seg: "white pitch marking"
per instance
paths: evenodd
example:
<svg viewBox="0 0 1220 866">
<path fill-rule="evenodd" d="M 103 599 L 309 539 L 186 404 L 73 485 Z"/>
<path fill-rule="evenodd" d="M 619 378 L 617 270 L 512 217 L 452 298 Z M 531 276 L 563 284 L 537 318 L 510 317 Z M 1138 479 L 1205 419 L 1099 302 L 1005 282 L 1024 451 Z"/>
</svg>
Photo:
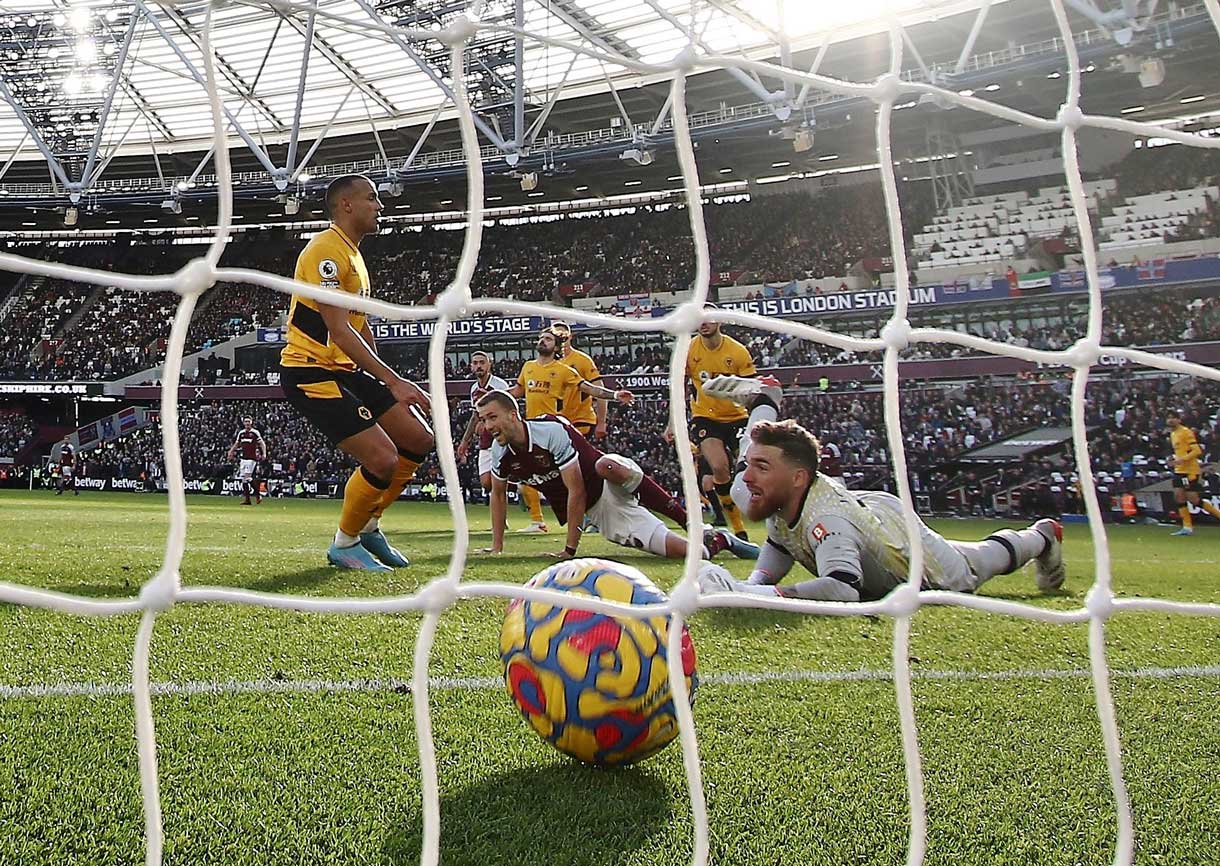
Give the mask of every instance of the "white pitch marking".
<svg viewBox="0 0 1220 866">
<path fill-rule="evenodd" d="M 298 680 L 197 681 L 153 683 L 151 689 L 153 696 L 223 695 L 279 693 L 298 694 L 361 692 L 409 691 L 412 683 L 404 679 L 357 679 L 349 680 L 304 679 Z M 782 682 L 808 682 L 829 683 L 891 681 L 893 672 L 882 668 L 840 671 L 739 672 L 712 674 L 701 678 L 701 684 L 732 687 Z M 1092 675 L 1087 668 L 1073 669 L 1020 669 L 993 671 L 940 670 L 916 671 L 913 676 L 915 680 L 973 682 L 1014 680 L 1087 679 Z M 0 685 L 0 699 L 129 696 L 133 690 L 131 684 L 117 684 L 78 682 L 56 684 Z M 1220 678 L 1220 665 L 1211 666 L 1149 667 L 1112 671 L 1113 677 L 1129 679 Z M 499 677 L 432 677 L 429 689 L 441 691 L 482 691 L 503 687 Z"/>
</svg>

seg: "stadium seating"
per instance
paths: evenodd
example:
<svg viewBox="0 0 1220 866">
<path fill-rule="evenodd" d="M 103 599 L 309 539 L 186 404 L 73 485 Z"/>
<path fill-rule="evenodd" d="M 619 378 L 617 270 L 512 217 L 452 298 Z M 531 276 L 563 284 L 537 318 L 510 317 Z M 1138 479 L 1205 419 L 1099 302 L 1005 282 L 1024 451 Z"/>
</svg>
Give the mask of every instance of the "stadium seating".
<svg viewBox="0 0 1220 866">
<path fill-rule="evenodd" d="M 1035 196 L 1023 191 L 971 197 L 937 215 L 922 231 L 914 234 L 912 252 L 919 260 L 919 268 L 927 268 L 1010 260 L 1023 253 L 1031 239 L 1057 236 L 1076 227 L 1068 190 L 1064 185 L 1040 188 Z M 1117 187 L 1113 179 L 1086 182 L 1085 188 L 1090 209 L 1095 211 L 1101 201 Z"/>
<path fill-rule="evenodd" d="M 1149 241 L 1161 242 L 1174 239 L 1178 229 L 1204 217 L 1220 199 L 1220 189 L 1215 186 L 1202 186 L 1129 197 L 1109 215 L 1102 217 L 1100 250 L 1109 250 L 1140 245 Z"/>
<path fill-rule="evenodd" d="M 20 408 L 5 408 L 0 410 L 0 462 L 6 462 L 15 460 L 22 449 L 29 443 L 36 432 L 37 426 Z"/>
<path fill-rule="evenodd" d="M 616 215 L 510 222 L 488 227 L 473 286 L 475 295 L 568 303 L 629 315 L 649 315 L 648 302 L 620 305 L 616 296 L 632 293 L 673 302 L 687 292 L 694 270 L 687 214 L 681 206 L 625 208 Z M 0 305 L 0 379 L 116 379 L 160 363 L 175 298 L 31 278 Z M 879 188 L 873 183 L 827 190 L 815 197 L 801 192 L 759 195 L 749 202 L 712 203 L 705 207 L 713 269 L 733 280 L 773 283 L 829 277 L 839 281 L 822 291 L 836 291 L 853 262 L 888 249 L 886 218 Z M 925 226 L 911 240 L 920 267 L 975 264 L 990 267 L 1023 254 L 1031 238 L 1059 235 L 1074 226 L 1065 186 L 977 196 L 931 217 L 926 185 L 904 185 L 901 190 L 905 224 Z M 1220 235 L 1220 197 L 1212 157 L 1191 155 L 1189 174 L 1167 165 L 1167 176 L 1191 182 L 1172 191 L 1146 192 L 1148 170 L 1134 171 L 1154 157 L 1181 157 L 1173 147 L 1134 151 L 1115 171 L 1127 200 L 1116 199 L 1115 179 L 1088 181 L 1089 201 L 1104 214 L 1098 222 L 1105 248 L 1162 240 Z M 378 297 L 405 304 L 427 302 L 451 280 L 461 251 L 462 232 L 430 227 L 368 237 L 364 246 Z M 220 285 L 202 299 L 188 333 L 187 352 L 207 349 L 222 341 L 282 321 L 288 299 L 266 288 Z M 195 246 L 84 245 L 35 249 L 31 255 L 134 273 L 170 272 L 201 251 Z M 301 242 L 276 233 L 251 233 L 232 241 L 221 263 L 289 275 Z M 1030 345 L 1055 349 L 1074 338 L 1072 328 L 1041 327 L 1009 335 Z M 1132 319 L 1113 331 L 1117 342 L 1166 341 L 1143 325 L 1165 311 Z M 643 357 L 614 357 L 607 370 L 655 368 L 658 359 L 646 352 Z M 1174 331 L 1174 339 L 1214 338 L 1212 324 L 1185 331 Z M 960 350 L 944 346 L 917 350 L 927 357 L 943 357 Z M 783 350 L 782 364 L 797 363 L 800 348 Z"/>
</svg>

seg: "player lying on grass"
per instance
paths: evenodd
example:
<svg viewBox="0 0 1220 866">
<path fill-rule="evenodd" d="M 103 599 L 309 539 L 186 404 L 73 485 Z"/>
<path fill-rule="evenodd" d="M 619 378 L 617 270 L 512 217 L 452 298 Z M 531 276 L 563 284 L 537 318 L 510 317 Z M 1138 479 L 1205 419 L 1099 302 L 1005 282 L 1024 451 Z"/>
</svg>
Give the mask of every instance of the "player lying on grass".
<svg viewBox="0 0 1220 866">
<path fill-rule="evenodd" d="M 680 525 L 686 525 L 687 513 L 680 503 L 645 474 L 636 462 L 618 454 L 604 454 L 581 435 L 567 420 L 551 414 L 528 420 L 521 419 L 515 399 L 507 392 L 493 391 L 481 397 L 476 407 L 485 430 L 492 434 L 492 546 L 482 552 L 501 553 L 503 548 L 508 482 L 532 485 L 546 497 L 561 525 L 567 525 L 567 542 L 562 552 L 550 554 L 558 558 L 576 557 L 580 541 L 582 517 L 587 513 L 607 540 L 620 545 L 643 549 L 664 558 L 684 558 L 688 541 L 668 528 L 652 511 L 664 515 Z M 705 532 L 703 556 L 710 559 L 726 549 L 743 558 L 757 558 L 758 546 L 739 540 L 726 530 L 709 529 Z"/>
<path fill-rule="evenodd" d="M 854 491 L 819 473 L 819 441 L 795 421 L 760 422 L 752 428 L 743 481 L 748 494 L 745 510 L 751 520 L 766 520 L 768 537 L 748 582 L 737 581 L 723 568 L 707 562 L 700 568 L 700 584 L 704 592 L 733 591 L 794 598 L 849 602 L 879 600 L 908 578 L 909 550 L 900 499 L 880 491 Z M 1049 591 L 1061 587 L 1065 574 L 1061 550 L 1062 530 L 1057 520 L 1043 519 L 1022 530 L 1003 529 L 979 542 L 947 540 L 921 522 L 924 567 L 923 588 L 972 592 L 995 575 L 1010 573 L 1033 560 L 1038 588 Z M 816 577 L 787 587 L 778 585 L 797 561 Z"/>
</svg>

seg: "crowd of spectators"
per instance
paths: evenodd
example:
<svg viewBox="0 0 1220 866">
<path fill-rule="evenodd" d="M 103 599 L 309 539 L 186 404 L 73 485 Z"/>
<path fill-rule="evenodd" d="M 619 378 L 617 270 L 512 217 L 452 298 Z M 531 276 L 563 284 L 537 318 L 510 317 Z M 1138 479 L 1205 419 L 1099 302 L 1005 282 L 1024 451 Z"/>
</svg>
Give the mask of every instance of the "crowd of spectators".
<svg viewBox="0 0 1220 866">
<path fill-rule="evenodd" d="M 1019 462 L 993 466 L 960 462 L 969 451 L 1033 428 L 1068 426 L 1070 376 L 1035 382 L 981 380 L 958 386 L 915 385 L 901 391 L 900 402 L 905 451 L 913 490 L 936 512 L 991 513 L 995 494 L 1019 487 L 1027 509 L 1079 509 L 1074 457 L 1067 445 Z M 1174 408 L 1196 429 L 1207 460 L 1220 457 L 1220 439 L 1217 435 L 1220 387 L 1177 377 L 1116 375 L 1089 383 L 1085 413 L 1093 470 L 1113 494 L 1167 477 L 1169 448 L 1165 417 Z M 181 436 L 186 477 L 219 480 L 233 477 L 236 464 L 225 456 L 245 414 L 251 414 L 269 446 L 263 475 L 283 487 L 302 480 L 341 485 L 354 464 L 285 403 L 277 400 L 200 403 L 183 409 Z M 829 392 L 806 390 L 785 396 L 784 412 L 838 447 L 848 486 L 893 490 L 893 476 L 880 390 Z M 674 446 L 661 436 L 669 420 L 668 400 L 644 394 L 631 406 L 612 405 L 604 451 L 630 455 L 666 489 L 678 491 L 682 485 Z M 159 426 L 153 425 L 83 454 L 83 473 L 157 481 L 164 476 Z M 461 484 L 468 502 L 484 500 L 473 459 L 460 467 Z M 450 400 L 454 436 L 460 435 L 470 414 L 468 402 Z M 435 455 L 430 455 L 417 476 L 420 483 L 443 482 Z"/>
<path fill-rule="evenodd" d="M 473 282 L 474 295 L 562 303 L 570 293 L 609 294 L 687 290 L 694 276 L 694 253 L 686 208 L 679 206 L 636 207 L 629 213 L 486 227 Z M 161 362 L 178 296 L 55 280 L 28 287 L 6 320 L 0 343 L 0 373 L 7 378 L 115 379 Z M 786 280 L 844 273 L 855 260 L 887 249 L 879 187 L 867 186 L 826 191 L 815 199 L 803 193 L 772 195 L 754 201 L 706 205 L 705 216 L 714 269 L 757 280 Z M 455 275 L 465 233 L 426 226 L 370 237 L 362 245 L 378 298 L 405 304 L 431 301 Z M 289 305 L 285 295 L 256 285 L 220 285 L 203 297 L 188 333 L 187 352 L 200 350 L 257 327 L 277 324 Z M 168 245 L 92 244 L 78 247 L 46 246 L 21 250 L 25 255 L 134 275 L 172 273 L 203 248 Z M 273 232 L 240 236 L 227 246 L 220 264 L 290 276 L 300 243 Z M 61 332 L 72 314 L 80 313 L 74 328 Z"/>
<path fill-rule="evenodd" d="M 572 294 L 615 295 L 637 292 L 686 291 L 694 277 L 694 253 L 687 209 L 680 204 L 624 208 L 613 216 L 578 216 L 486 226 L 472 286 L 475 295 L 564 304 Z M 37 278 L 28 280 L 0 329 L 0 377 L 16 379 L 113 379 L 157 365 L 163 358 L 177 296 Z M 775 283 L 844 274 L 861 258 L 884 255 L 889 249 L 886 212 L 879 184 L 868 183 L 824 190 L 815 196 L 804 192 L 755 195 L 752 200 L 705 204 L 704 211 L 713 273 L 731 273 L 737 282 Z M 403 304 L 429 302 L 449 283 L 457 269 L 465 232 L 430 226 L 414 226 L 367 238 L 363 246 L 377 297 Z M 257 327 L 279 324 L 289 304 L 284 294 L 250 284 L 221 285 L 202 297 L 188 332 L 187 351 L 198 351 Z M 1121 195 L 1220 182 L 1220 156 L 1196 147 L 1138 148 L 1114 167 Z M 174 272 L 203 248 L 164 244 L 134 245 L 118 241 L 20 250 L 27 255 L 118 272 L 142 274 Z M 278 230 L 239 235 L 226 249 L 220 264 L 290 276 L 301 242 Z M 1141 344 L 1166 337 L 1158 322 L 1178 322 L 1167 303 L 1162 308 L 1108 316 L 1108 341 Z M 1038 348 L 1061 348 L 1074 340 L 1079 324 L 1066 323 L 991 336 Z M 932 210 L 927 184 L 905 184 L 899 189 L 905 227 L 925 225 Z M 1183 237 L 1220 234 L 1220 202 L 1209 200 L 1208 207 L 1178 230 Z M 757 353 L 789 364 L 824 354 L 824 350 L 766 342 Z M 1209 339 L 1218 332 L 1213 306 L 1200 312 L 1179 339 Z M 635 370 L 664 365 L 650 351 L 607 359 L 607 370 Z M 910 357 L 945 357 L 961 350 L 943 346 L 915 348 Z"/>
<path fill-rule="evenodd" d="M 22 449 L 30 442 L 37 430 L 37 426 L 21 409 L 2 409 L 0 413 L 0 460 L 14 460 Z"/>
<path fill-rule="evenodd" d="M 1162 147 L 1133 149 L 1121 160 L 1112 167 L 1107 168 L 1106 172 L 1117 180 L 1119 194 L 1124 198 L 1155 193 L 1167 190 L 1176 190 L 1215 185 L 1220 181 L 1220 150 L 1176 144 Z"/>
</svg>

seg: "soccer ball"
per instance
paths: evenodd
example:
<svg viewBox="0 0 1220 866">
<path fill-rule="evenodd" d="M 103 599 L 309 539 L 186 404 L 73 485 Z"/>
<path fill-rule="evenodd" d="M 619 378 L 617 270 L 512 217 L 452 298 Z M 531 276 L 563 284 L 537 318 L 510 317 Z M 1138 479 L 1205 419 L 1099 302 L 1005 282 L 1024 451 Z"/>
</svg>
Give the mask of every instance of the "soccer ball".
<svg viewBox="0 0 1220 866">
<path fill-rule="evenodd" d="M 662 615 L 645 619 L 617 617 L 516 599 L 510 604 L 501 631 L 501 656 L 508 693 L 530 726 L 551 745 L 582 762 L 606 766 L 634 763 L 658 752 L 678 735 L 678 723 L 668 680 L 668 618 Z M 620 563 L 598 559 L 577 559 L 556 564 L 534 576 L 526 585 L 632 604 L 662 603 L 668 597 L 637 569 Z M 694 647 L 684 625 L 681 643 L 681 660 L 692 705 L 697 684 Z"/>
</svg>

